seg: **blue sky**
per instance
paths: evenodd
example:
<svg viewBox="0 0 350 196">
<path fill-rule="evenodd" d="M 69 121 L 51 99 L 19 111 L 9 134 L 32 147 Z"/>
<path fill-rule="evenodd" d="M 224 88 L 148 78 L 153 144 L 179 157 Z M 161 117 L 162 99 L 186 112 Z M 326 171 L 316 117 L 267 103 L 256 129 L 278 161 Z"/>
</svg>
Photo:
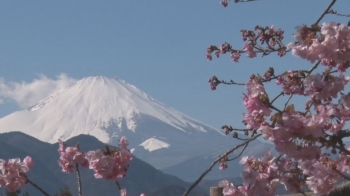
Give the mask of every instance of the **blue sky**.
<svg viewBox="0 0 350 196">
<path fill-rule="evenodd" d="M 182 112 L 216 128 L 224 124 L 242 127 L 241 121 L 244 110 L 241 98 L 244 88 L 237 86 L 221 86 L 214 92 L 210 90 L 207 80 L 214 75 L 224 79 L 245 82 L 253 72 L 262 74 L 270 66 L 275 67 L 277 73 L 286 69 L 308 68 L 312 65 L 289 55 L 282 59 L 274 54 L 263 58 L 249 59 L 242 57 L 239 63 L 233 63 L 227 55 L 209 62 L 205 58 L 206 48 L 212 44 L 219 45 L 227 40 L 237 48 L 244 46 L 240 36 L 240 29 L 251 29 L 258 25 L 274 25 L 285 30 L 286 43 L 291 42 L 295 26 L 314 23 L 331 0 L 264 0 L 253 2 L 236 4 L 232 2 L 227 8 L 222 7 L 217 0 L 180 0 L 174 1 L 146 0 L 106 0 L 102 1 L 90 0 L 78 1 L 74 0 L 50 1 L 45 0 L 17 1 L 0 1 L 0 75 L 2 85 L 25 82 L 30 83 L 36 78 L 42 79 L 43 75 L 55 81 L 57 76 L 64 72 L 69 78 L 80 79 L 84 77 L 100 75 L 107 76 L 115 76 L 133 84 L 158 100 L 175 108 Z M 36 99 L 35 95 L 45 93 L 46 88 L 35 87 L 25 89 L 25 93 L 17 92 L 1 98 L 5 101 L 0 105 L 0 117 L 19 109 L 18 100 Z M 350 13 L 350 0 L 338 1 L 334 8 L 341 13 Z M 323 21 L 337 21 L 347 23 L 347 18 L 328 16 Z M 21 96 L 17 101 L 12 95 Z M 272 95 L 279 92 L 272 89 Z"/>
</svg>

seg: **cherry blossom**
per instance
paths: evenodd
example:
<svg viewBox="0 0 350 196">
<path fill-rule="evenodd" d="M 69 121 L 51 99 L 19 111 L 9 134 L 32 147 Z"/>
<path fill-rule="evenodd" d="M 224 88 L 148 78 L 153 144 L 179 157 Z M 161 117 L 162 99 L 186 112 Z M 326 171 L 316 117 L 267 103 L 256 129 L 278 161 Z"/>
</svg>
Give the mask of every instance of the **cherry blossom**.
<svg viewBox="0 0 350 196">
<path fill-rule="evenodd" d="M 133 159 L 130 151 L 131 150 L 127 149 L 128 143 L 127 139 L 124 137 L 122 137 L 119 144 L 120 149 L 110 150 L 109 149 L 105 150 L 100 150 L 90 151 L 85 154 L 89 164 L 89 168 L 95 171 L 94 178 L 102 178 L 108 180 L 115 180 L 125 176 L 129 166 L 129 162 Z"/>
<path fill-rule="evenodd" d="M 83 167 L 87 167 L 88 165 L 88 161 L 85 157 L 85 153 L 81 152 L 78 147 L 66 147 L 63 141 L 59 140 L 59 147 L 58 151 L 60 155 L 60 159 L 58 162 L 58 164 L 62 167 L 62 171 L 68 173 L 73 173 L 71 172 L 75 171 L 75 164 L 79 164 L 83 166 Z"/>
<path fill-rule="evenodd" d="M 21 188 L 23 186 L 27 184 L 27 178 L 25 174 L 34 166 L 33 162 L 31 157 L 28 156 L 23 159 L 23 163 L 19 158 L 11 159 L 8 160 L 8 161 L 0 159 L 0 168 L 1 172 L 0 177 L 0 187 L 4 187 L 5 188 L 10 192 L 14 192 Z"/>
</svg>

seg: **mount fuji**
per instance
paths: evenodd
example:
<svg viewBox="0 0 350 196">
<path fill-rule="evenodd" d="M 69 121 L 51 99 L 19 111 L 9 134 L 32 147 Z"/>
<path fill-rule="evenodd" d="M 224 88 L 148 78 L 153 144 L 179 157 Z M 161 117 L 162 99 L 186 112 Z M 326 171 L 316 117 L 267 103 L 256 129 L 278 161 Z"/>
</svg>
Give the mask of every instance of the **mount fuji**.
<svg viewBox="0 0 350 196">
<path fill-rule="evenodd" d="M 64 141 L 81 134 L 92 135 L 102 142 L 116 146 L 121 136 L 127 136 L 134 155 L 159 169 L 165 169 L 181 163 L 217 150 L 221 150 L 237 144 L 235 139 L 225 136 L 219 131 L 185 115 L 166 105 L 154 99 L 136 87 L 120 79 L 99 76 L 84 78 L 68 88 L 58 93 L 52 95 L 25 110 L 15 112 L 0 119 L 0 133 L 15 131 L 19 131 L 46 142 L 55 143 L 60 139 Z"/>
</svg>

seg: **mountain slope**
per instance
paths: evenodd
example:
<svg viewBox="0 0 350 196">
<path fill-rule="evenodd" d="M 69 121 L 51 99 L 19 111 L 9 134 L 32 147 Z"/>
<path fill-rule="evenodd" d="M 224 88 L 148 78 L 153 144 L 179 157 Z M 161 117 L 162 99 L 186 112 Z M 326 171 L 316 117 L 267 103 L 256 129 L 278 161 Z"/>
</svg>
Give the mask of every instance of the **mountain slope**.
<svg viewBox="0 0 350 196">
<path fill-rule="evenodd" d="M 77 196 L 77 182 L 75 173 L 71 174 L 63 173 L 57 162 L 59 158 L 58 150 L 58 144 L 51 144 L 42 142 L 32 137 L 19 132 L 12 132 L 10 133 L 0 134 L 0 159 L 6 159 L 18 157 L 22 159 L 28 155 L 32 156 L 34 163 L 34 167 L 29 171 L 28 176 L 31 180 L 43 188 L 51 194 L 58 192 L 61 187 L 69 186 L 73 194 Z M 139 195 L 143 192 L 151 193 L 156 192 L 157 194 L 148 194 L 148 196 L 156 195 L 163 192 L 165 196 L 163 186 L 172 186 L 179 187 L 184 191 L 190 184 L 183 181 L 176 177 L 164 173 L 154 168 L 148 164 L 133 156 L 133 159 L 130 163 L 130 167 L 126 177 L 119 181 L 121 186 L 125 187 L 130 195 Z M 101 195 L 106 196 L 119 195 L 116 185 L 112 182 L 94 178 L 92 171 L 84 168 L 81 171 L 83 190 L 83 194 L 87 196 L 92 196 Z M 67 145 L 73 146 L 79 142 L 80 146 L 83 151 L 93 150 L 103 148 L 105 145 L 92 136 L 80 135 L 67 141 Z M 27 191 L 32 195 L 42 195 L 28 184 L 23 190 Z M 193 195 L 206 195 L 208 191 L 206 190 L 196 189 Z M 171 196 L 176 196 L 179 194 L 172 194 Z"/>
<path fill-rule="evenodd" d="M 16 112 L 0 120 L 0 129 L 9 131 L 16 129 L 36 136 L 41 140 L 53 143 L 60 139 L 65 140 L 78 134 L 90 134 L 107 143 L 111 141 L 111 137 L 120 135 L 114 129 L 111 134 L 106 130 L 111 127 L 121 130 L 126 129 L 134 132 L 138 125 L 139 118 L 146 116 L 151 117 L 184 132 L 191 128 L 191 132 L 206 132 L 207 127 L 196 121 L 157 101 L 150 97 L 140 90 L 124 81 L 112 78 L 100 77 L 88 77 L 79 81 L 74 85 L 59 93 L 51 96 L 24 111 Z M 22 123 L 15 123 L 20 120 Z"/>
<path fill-rule="evenodd" d="M 172 168 L 167 170 L 172 174 L 179 176 L 183 163 L 192 172 L 203 168 L 197 166 L 198 162 L 206 166 L 200 159 L 192 162 L 194 157 L 202 157 L 211 152 L 229 148 L 241 142 L 223 135 L 220 131 L 191 118 L 156 100 L 134 86 L 120 79 L 97 76 L 85 78 L 70 87 L 43 100 L 28 109 L 13 113 L 0 119 L 0 133 L 15 131 L 20 131 L 46 142 L 55 143 L 58 139 L 67 140 L 78 135 L 83 134 L 94 136 L 102 142 L 117 146 L 120 136 L 126 136 L 130 143 L 130 147 L 135 156 L 159 169 Z M 259 149 L 255 152 L 259 155 L 264 149 Z M 230 175 L 237 176 L 239 171 Z M 217 158 L 220 154 L 214 154 Z M 198 171 L 192 175 L 197 175 Z"/>
<path fill-rule="evenodd" d="M 127 136 L 133 149 L 133 153 L 138 157 L 159 169 L 168 167 L 202 154 L 214 149 L 230 145 L 233 141 L 211 127 L 201 123 L 152 98 L 134 86 L 115 78 L 108 78 L 99 76 L 85 78 L 63 91 L 53 95 L 39 102 L 26 110 L 15 112 L 0 119 L 0 133 L 18 130 L 46 142 L 55 143 L 58 139 L 65 140 L 81 134 L 91 135 L 106 143 L 117 145 L 120 136 Z"/>
</svg>

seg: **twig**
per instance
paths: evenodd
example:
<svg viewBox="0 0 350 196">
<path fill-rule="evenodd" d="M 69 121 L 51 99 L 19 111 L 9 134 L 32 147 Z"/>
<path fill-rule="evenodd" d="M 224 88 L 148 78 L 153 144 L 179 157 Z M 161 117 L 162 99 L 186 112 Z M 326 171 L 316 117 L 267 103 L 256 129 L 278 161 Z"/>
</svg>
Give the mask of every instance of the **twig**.
<svg viewBox="0 0 350 196">
<path fill-rule="evenodd" d="M 115 179 L 115 184 L 116 184 L 119 191 L 121 191 L 122 188 L 121 187 L 118 181 L 116 180 Z"/>
<path fill-rule="evenodd" d="M 277 108 L 271 104 L 270 103 L 270 108 L 275 110 L 281 113 L 283 112 Z"/>
<path fill-rule="evenodd" d="M 345 175 L 341 172 L 338 170 L 334 168 L 333 170 L 342 177 L 347 180 L 350 181 L 350 177 Z"/>
<path fill-rule="evenodd" d="M 249 139 L 238 138 L 240 137 L 233 137 L 236 139 L 243 141 L 247 141 Z"/>
<path fill-rule="evenodd" d="M 199 183 L 205 176 L 208 172 L 209 173 L 216 163 L 217 163 L 224 157 L 235 151 L 237 149 L 245 145 L 251 141 L 256 139 L 257 138 L 263 134 L 259 134 L 257 135 L 256 135 L 245 142 L 241 144 L 236 146 L 230 150 L 226 152 L 226 153 L 215 160 L 205 172 L 201 174 L 201 175 L 189 188 L 184 194 L 183 196 L 187 196 Z"/>
<path fill-rule="evenodd" d="M 42 193 L 46 196 L 50 196 L 50 195 L 36 184 L 29 179 L 27 177 L 27 182 L 30 184 Z"/>
<path fill-rule="evenodd" d="M 235 3 L 239 3 L 237 2 L 243 3 L 247 2 L 258 1 L 256 0 L 235 0 Z"/>
<path fill-rule="evenodd" d="M 231 131 L 242 131 L 243 132 L 251 130 L 249 129 L 244 129 L 232 128 Z"/>
<path fill-rule="evenodd" d="M 280 154 L 275 161 L 275 163 L 277 163 L 283 155 L 284 154 Z"/>
<path fill-rule="evenodd" d="M 226 160 L 228 161 L 232 161 L 238 158 L 242 155 L 249 143 L 250 142 L 246 143 L 244 147 L 240 153 L 235 157 L 231 159 Z"/>
<path fill-rule="evenodd" d="M 78 190 L 79 196 L 82 196 L 82 189 L 81 178 L 78 164 L 76 162 L 75 168 L 76 168 L 78 183 Z"/>
<path fill-rule="evenodd" d="M 303 195 L 306 196 L 308 196 L 301 190 L 298 191 L 298 192 Z"/>
<path fill-rule="evenodd" d="M 284 95 L 284 92 L 283 91 L 275 97 L 270 103 L 270 104 L 274 104 L 272 103 L 276 100 L 281 96 Z"/>
<path fill-rule="evenodd" d="M 332 9 L 331 9 L 325 14 L 333 14 L 339 16 L 350 17 L 350 14 L 343 14 L 339 13 L 336 11 Z"/>
<path fill-rule="evenodd" d="M 348 155 L 350 155 L 350 151 L 345 148 L 343 147 L 345 146 L 341 146 L 337 145 L 326 139 L 321 137 L 322 138 L 319 138 L 321 143 L 326 143 L 334 148 L 335 148 L 341 151 L 342 152 L 343 152 Z"/>
<path fill-rule="evenodd" d="M 342 146 L 334 145 L 331 146 L 341 151 L 342 152 L 343 152 L 348 155 L 350 155 L 350 151 L 346 149 Z"/>
<path fill-rule="evenodd" d="M 284 111 L 287 106 L 289 102 L 293 96 L 293 95 L 292 93 L 289 97 L 289 99 L 287 101 L 284 106 Z"/>
<path fill-rule="evenodd" d="M 220 83 L 228 85 L 245 85 L 245 83 L 237 83 L 232 80 L 229 82 L 227 82 L 223 80 L 218 82 L 220 82 Z"/>
<path fill-rule="evenodd" d="M 327 8 L 322 14 L 316 22 L 315 24 L 318 24 L 322 19 L 329 11 L 334 4 L 337 0 L 332 0 L 332 1 L 328 7 Z"/>
<path fill-rule="evenodd" d="M 317 68 L 321 61 L 318 61 L 307 73 L 310 75 L 312 72 L 313 71 Z"/>
<path fill-rule="evenodd" d="M 348 130 L 340 130 L 336 133 L 336 137 L 337 136 L 341 138 L 348 137 L 350 136 L 350 129 L 346 129 Z"/>
</svg>

